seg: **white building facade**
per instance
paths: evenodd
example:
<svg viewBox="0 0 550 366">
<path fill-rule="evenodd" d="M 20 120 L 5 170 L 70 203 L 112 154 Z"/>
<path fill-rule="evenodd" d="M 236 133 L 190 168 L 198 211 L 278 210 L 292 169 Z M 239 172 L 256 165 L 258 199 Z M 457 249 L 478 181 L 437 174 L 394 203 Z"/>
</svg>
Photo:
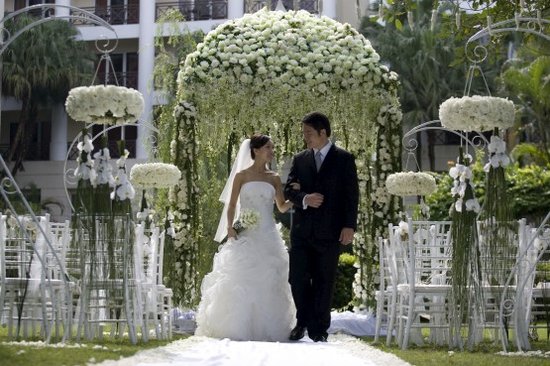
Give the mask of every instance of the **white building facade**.
<svg viewBox="0 0 550 366">
<path fill-rule="evenodd" d="M 144 95 L 145 109 L 142 120 L 151 123 L 154 106 L 157 102 L 152 84 L 155 53 L 154 40 L 157 30 L 159 17 L 169 9 L 178 9 L 187 21 L 180 25 L 192 31 L 201 29 L 206 33 L 229 19 L 238 18 L 267 6 L 271 8 L 302 9 L 359 27 L 360 17 L 367 15 L 370 1 L 334 0 L 182 0 L 178 1 L 152 0 L 0 0 L 0 14 L 6 15 L 32 5 L 45 4 L 60 5 L 55 8 L 56 16 L 69 15 L 71 7 L 77 7 L 99 16 L 115 29 L 116 34 L 105 28 L 79 21 L 70 20 L 80 32 L 82 40 L 89 43 L 94 50 L 96 41 L 118 40 L 116 48 L 110 53 L 115 75 L 111 71 L 99 72 L 98 77 L 108 83 L 114 83 L 115 77 L 119 85 L 136 88 Z M 70 216 L 70 209 L 64 187 L 64 166 L 68 155 L 69 165 L 74 165 L 77 151 L 69 149 L 72 142 L 84 126 L 69 119 L 62 104 L 40 110 L 36 127 L 34 143 L 24 163 L 24 171 L 17 172 L 16 179 L 22 189 L 34 188 L 39 190 L 40 202 L 53 202 L 51 213 L 55 220 Z M 21 103 L 2 94 L 0 128 L 0 152 L 5 157 L 17 126 Z M 139 126 L 135 128 L 126 128 L 126 142 L 130 155 L 129 165 L 149 159 L 145 141 L 151 129 Z M 32 14 L 39 16 L 49 16 L 39 10 Z M 168 35 L 168 27 L 163 34 Z"/>
</svg>

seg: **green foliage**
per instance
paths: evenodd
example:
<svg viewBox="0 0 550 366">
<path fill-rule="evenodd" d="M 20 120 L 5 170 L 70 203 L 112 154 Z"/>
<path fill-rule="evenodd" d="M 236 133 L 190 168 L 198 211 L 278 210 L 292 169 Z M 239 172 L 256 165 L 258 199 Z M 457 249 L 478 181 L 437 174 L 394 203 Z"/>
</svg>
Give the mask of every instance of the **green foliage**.
<svg viewBox="0 0 550 366">
<path fill-rule="evenodd" d="M 512 164 L 506 168 L 506 178 L 508 193 L 511 205 L 512 215 L 514 219 L 526 218 L 531 222 L 539 222 L 546 214 L 550 205 L 550 165 L 543 166 L 531 165 L 525 167 L 521 167 L 517 164 Z M 433 173 L 437 183 L 437 190 L 430 196 L 426 197 L 426 203 L 430 206 L 431 220 L 450 220 L 449 212 L 452 202 L 450 191 L 452 187 L 453 179 L 446 173 Z M 474 176 L 473 181 L 475 188 L 475 194 L 482 206 L 485 190 L 485 173 L 483 170 L 483 163 L 482 159 L 478 157 L 472 168 Z"/>
<path fill-rule="evenodd" d="M 70 89 L 91 80 L 95 56 L 84 42 L 79 41 L 77 37 L 78 31 L 69 22 L 62 20 L 51 20 L 41 24 L 37 25 L 21 33 L 19 37 L 12 42 L 2 55 L 2 93 L 13 97 L 22 102 L 22 107 L 15 136 L 10 142 L 10 148 L 7 160 L 13 161 L 12 174 L 22 169 L 22 163 L 31 144 L 39 107 L 53 103 L 64 102 Z M 37 19 L 24 15 L 8 21 L 5 25 L 7 34 L 15 34 L 20 30 L 34 23 Z"/>
<path fill-rule="evenodd" d="M 550 262 L 538 262 L 536 268 L 536 273 L 534 283 L 535 285 L 539 283 L 540 282 L 550 282 Z"/>
<path fill-rule="evenodd" d="M 340 255 L 337 269 L 335 287 L 334 295 L 332 305 L 333 309 L 348 310 L 353 299 L 353 295 L 352 286 L 354 281 L 354 277 L 357 270 L 355 266 L 357 259 L 355 256 L 344 252 Z"/>
<path fill-rule="evenodd" d="M 512 200 L 512 208 L 515 218 L 520 218 L 525 217 L 531 222 L 537 223 L 547 214 L 550 206 L 550 165 L 543 167 L 535 165 L 532 165 L 522 168 L 515 166 L 507 170 L 507 179 L 509 186 L 510 197 Z"/>
<path fill-rule="evenodd" d="M 41 190 L 34 183 L 30 183 L 27 187 L 21 188 L 21 191 L 34 213 L 40 213 L 42 208 L 41 205 Z M 9 190 L 6 191 L 9 200 L 14 209 L 16 214 L 27 214 L 28 210 L 22 200 L 18 195 L 14 194 L 9 194 Z M 0 199 L 0 212 L 4 213 L 11 208 L 4 199 Z"/>
<path fill-rule="evenodd" d="M 548 153 L 544 153 L 538 146 L 532 143 L 520 143 L 514 147 L 510 153 L 511 157 L 521 166 L 527 166 L 533 164 L 537 165 L 542 166 L 550 165 L 550 156 Z"/>
<path fill-rule="evenodd" d="M 505 71 L 502 76 L 502 81 L 506 91 L 516 104 L 522 106 L 523 118 L 523 131 L 528 135 L 530 140 L 538 142 L 542 147 L 542 152 L 547 155 L 546 160 L 550 159 L 550 129 L 549 125 L 550 117 L 550 80 L 548 76 L 550 73 L 550 56 L 541 56 L 525 66 L 525 62 L 517 62 Z"/>
</svg>

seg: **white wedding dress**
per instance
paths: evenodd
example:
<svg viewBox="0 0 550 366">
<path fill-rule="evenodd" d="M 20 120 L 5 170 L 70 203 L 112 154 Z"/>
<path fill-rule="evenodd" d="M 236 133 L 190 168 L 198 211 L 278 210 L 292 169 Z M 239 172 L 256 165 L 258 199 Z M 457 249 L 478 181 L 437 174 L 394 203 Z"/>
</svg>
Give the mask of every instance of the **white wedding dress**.
<svg viewBox="0 0 550 366">
<path fill-rule="evenodd" d="M 259 213 L 258 225 L 240 233 L 237 238 L 228 240 L 214 257 L 213 269 L 203 280 L 201 288 L 202 298 L 196 315 L 197 327 L 195 334 L 218 338 L 228 338 L 232 340 L 286 341 L 295 322 L 295 310 L 288 281 L 288 271 L 289 261 L 287 251 L 273 217 L 275 189 L 269 182 L 251 181 L 242 185 L 240 193 L 241 210 L 246 209 L 253 210 Z"/>
</svg>

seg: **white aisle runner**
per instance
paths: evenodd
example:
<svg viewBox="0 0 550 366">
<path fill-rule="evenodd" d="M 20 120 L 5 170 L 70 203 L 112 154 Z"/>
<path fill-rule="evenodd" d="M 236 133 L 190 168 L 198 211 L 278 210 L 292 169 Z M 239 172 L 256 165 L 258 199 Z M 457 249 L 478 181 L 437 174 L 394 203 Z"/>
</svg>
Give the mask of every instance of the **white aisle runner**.
<svg viewBox="0 0 550 366">
<path fill-rule="evenodd" d="M 183 340 L 179 340 L 162 347 L 141 351 L 131 357 L 121 359 L 117 361 L 109 360 L 98 365 L 105 366 L 166 366 L 170 365 L 195 366 L 289 366 L 297 365 L 304 366 L 333 366 L 337 365 L 356 366 L 405 366 L 409 364 L 392 354 L 386 353 L 372 347 L 352 336 L 338 334 L 329 336 L 329 343 L 314 343 L 306 337 L 298 342 L 279 343 L 271 342 L 241 342 L 225 339 L 221 340 L 204 337 L 191 337 Z"/>
</svg>

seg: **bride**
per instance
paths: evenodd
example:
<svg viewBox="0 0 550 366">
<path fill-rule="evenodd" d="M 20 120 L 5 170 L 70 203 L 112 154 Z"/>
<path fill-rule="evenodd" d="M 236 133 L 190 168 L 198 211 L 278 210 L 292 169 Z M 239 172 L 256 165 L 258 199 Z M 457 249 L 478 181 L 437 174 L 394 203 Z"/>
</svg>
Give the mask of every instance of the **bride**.
<svg viewBox="0 0 550 366">
<path fill-rule="evenodd" d="M 288 270 L 289 262 L 286 248 L 273 218 L 273 202 L 280 211 L 285 213 L 293 204 L 284 199 L 281 180 L 278 174 L 268 169 L 268 163 L 274 158 L 274 144 L 269 136 L 256 134 L 242 143 L 228 180 L 220 198 L 225 204 L 215 238 L 219 243 L 227 234 L 228 240 L 214 257 L 213 270 L 203 278 L 201 289 L 202 296 L 196 317 L 198 326 L 195 334 L 199 335 L 237 340 L 276 341 L 287 340 L 295 319 L 295 310 L 288 281 Z M 249 226 L 241 232 L 237 232 L 234 226 L 226 223 L 233 223 L 241 217 L 242 224 L 249 220 Z M 254 219 L 244 220 L 251 215 Z"/>
</svg>

